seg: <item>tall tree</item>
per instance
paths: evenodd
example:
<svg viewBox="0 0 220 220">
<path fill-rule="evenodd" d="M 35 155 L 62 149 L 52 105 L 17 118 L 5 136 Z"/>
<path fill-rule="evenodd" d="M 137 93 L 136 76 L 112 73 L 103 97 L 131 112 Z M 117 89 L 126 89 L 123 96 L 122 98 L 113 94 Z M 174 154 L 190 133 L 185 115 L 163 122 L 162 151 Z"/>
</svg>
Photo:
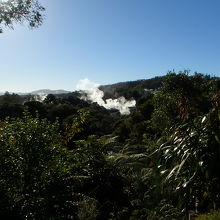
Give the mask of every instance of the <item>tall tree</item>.
<svg viewBox="0 0 220 220">
<path fill-rule="evenodd" d="M 42 24 L 43 18 L 43 14 L 42 14 L 45 9 L 46 8 L 42 7 L 38 0 L 9 0 L 5 1 L 1 1 L 0 4 L 0 33 L 4 32 L 3 31 L 3 27 L 8 27 L 13 28 L 14 23 L 21 23 L 19 24 L 27 23 L 29 27 L 33 28 L 37 27 Z"/>
</svg>

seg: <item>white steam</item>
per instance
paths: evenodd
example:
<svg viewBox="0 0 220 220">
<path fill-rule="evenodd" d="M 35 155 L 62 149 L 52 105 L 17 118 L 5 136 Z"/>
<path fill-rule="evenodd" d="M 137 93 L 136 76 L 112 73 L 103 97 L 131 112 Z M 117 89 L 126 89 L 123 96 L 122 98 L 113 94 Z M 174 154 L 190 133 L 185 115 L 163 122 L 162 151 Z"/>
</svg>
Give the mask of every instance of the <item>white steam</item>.
<svg viewBox="0 0 220 220">
<path fill-rule="evenodd" d="M 95 103 L 95 102 L 101 106 L 105 107 L 107 109 L 115 109 L 119 110 L 121 114 L 127 115 L 130 114 L 130 109 L 131 107 L 135 107 L 136 103 L 136 101 L 134 100 L 127 100 L 123 97 L 119 97 L 118 99 L 109 99 L 103 100 L 104 94 L 104 92 L 97 88 L 100 85 L 93 82 L 86 78 L 81 80 L 80 80 L 76 87 L 79 90 L 83 90 L 84 92 L 80 98 L 86 101 L 90 101 Z"/>
<path fill-rule="evenodd" d="M 39 102 L 43 102 L 47 96 L 47 94 L 43 93 L 39 93 L 35 95 L 34 96 L 34 100 Z"/>
<path fill-rule="evenodd" d="M 76 86 L 76 89 L 79 90 L 83 90 L 85 91 L 93 89 L 98 87 L 100 85 L 96 83 L 91 81 L 87 78 L 85 78 L 80 80 L 79 81 Z"/>
</svg>

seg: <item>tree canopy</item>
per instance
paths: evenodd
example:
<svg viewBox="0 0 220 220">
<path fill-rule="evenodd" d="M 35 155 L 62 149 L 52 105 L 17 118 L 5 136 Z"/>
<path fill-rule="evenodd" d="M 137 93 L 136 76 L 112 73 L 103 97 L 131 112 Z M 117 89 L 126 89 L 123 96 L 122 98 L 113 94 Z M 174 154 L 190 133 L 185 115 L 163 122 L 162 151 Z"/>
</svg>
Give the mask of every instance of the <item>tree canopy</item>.
<svg viewBox="0 0 220 220">
<path fill-rule="evenodd" d="M 42 24 L 43 18 L 43 12 L 45 9 L 39 2 L 38 0 L 10 0 L 6 1 L 1 1 L 0 4 L 0 33 L 2 33 L 4 27 L 8 27 L 13 28 L 14 24 L 17 23 L 24 24 L 22 23 L 28 24 L 29 27 L 33 28 L 37 27 Z"/>
</svg>

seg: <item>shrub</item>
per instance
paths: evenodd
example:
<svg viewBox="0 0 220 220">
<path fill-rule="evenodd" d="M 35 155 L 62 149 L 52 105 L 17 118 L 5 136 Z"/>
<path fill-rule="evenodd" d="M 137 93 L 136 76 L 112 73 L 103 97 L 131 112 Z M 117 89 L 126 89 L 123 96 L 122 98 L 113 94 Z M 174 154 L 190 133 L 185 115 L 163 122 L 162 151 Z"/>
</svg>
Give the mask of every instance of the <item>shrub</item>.
<svg viewBox="0 0 220 220">
<path fill-rule="evenodd" d="M 216 211 L 215 211 L 209 214 L 206 214 L 200 215 L 194 220 L 219 220 L 220 218 L 220 210 Z"/>
<path fill-rule="evenodd" d="M 58 123 L 51 123 L 46 120 L 42 120 L 30 116 L 26 111 L 23 119 L 13 119 L 9 118 L 4 121 L 0 122 L 0 195 L 0 216 L 4 219 L 8 218 L 12 216 L 17 219 L 35 219 L 44 216 L 49 218 L 53 216 L 62 216 L 62 210 L 69 214 L 67 209 L 74 213 L 74 205 L 71 203 L 74 196 L 72 196 L 72 187 L 70 187 L 71 181 L 69 180 L 68 165 L 65 160 L 66 155 L 60 144 L 61 139 L 58 130 Z"/>
</svg>

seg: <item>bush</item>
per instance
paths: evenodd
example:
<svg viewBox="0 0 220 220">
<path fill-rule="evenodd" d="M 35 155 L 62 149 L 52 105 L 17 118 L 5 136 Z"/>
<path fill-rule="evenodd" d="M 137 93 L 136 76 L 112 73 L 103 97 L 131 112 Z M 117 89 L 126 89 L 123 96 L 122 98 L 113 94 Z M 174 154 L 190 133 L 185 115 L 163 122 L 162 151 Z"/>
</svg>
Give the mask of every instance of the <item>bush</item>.
<svg viewBox="0 0 220 220">
<path fill-rule="evenodd" d="M 66 154 L 62 148 L 60 142 L 61 138 L 58 132 L 58 123 L 51 123 L 46 120 L 31 117 L 26 111 L 23 119 L 7 119 L 0 123 L 0 195 L 0 216 L 4 219 L 11 217 L 18 219 L 35 219 L 44 216 L 47 220 L 54 216 L 58 216 L 63 217 L 62 213 L 74 214 L 73 196 L 70 177 L 66 160 Z"/>
<path fill-rule="evenodd" d="M 200 215 L 194 220 L 219 220 L 220 218 L 220 210 L 216 211 L 215 211 L 209 214 L 206 214 Z"/>
</svg>

